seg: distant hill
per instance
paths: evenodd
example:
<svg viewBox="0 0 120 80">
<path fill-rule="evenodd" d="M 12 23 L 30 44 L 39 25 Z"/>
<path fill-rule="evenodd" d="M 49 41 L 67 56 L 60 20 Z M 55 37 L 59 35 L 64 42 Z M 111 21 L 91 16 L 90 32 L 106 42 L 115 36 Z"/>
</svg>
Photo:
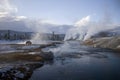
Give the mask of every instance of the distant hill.
<svg viewBox="0 0 120 80">
<path fill-rule="evenodd" d="M 42 39 L 53 40 L 64 40 L 65 34 L 55 34 L 54 32 L 52 33 L 45 33 L 31 32 L 24 32 L 20 31 L 6 30 L 0 30 L 0 40 L 26 40 L 30 39 L 36 35 L 37 34 L 39 34 L 41 36 L 42 34 Z"/>
<path fill-rule="evenodd" d="M 120 27 L 116 27 L 118 28 L 111 29 L 104 31 L 98 33 L 93 36 L 89 39 L 84 41 L 84 44 L 87 45 L 91 45 L 89 46 L 104 48 L 113 49 L 117 51 L 120 51 Z"/>
<path fill-rule="evenodd" d="M 104 31 L 102 31 L 92 36 L 91 38 L 98 38 L 103 37 L 107 37 L 120 36 L 120 27 L 116 27 L 118 28 L 111 29 Z"/>
</svg>

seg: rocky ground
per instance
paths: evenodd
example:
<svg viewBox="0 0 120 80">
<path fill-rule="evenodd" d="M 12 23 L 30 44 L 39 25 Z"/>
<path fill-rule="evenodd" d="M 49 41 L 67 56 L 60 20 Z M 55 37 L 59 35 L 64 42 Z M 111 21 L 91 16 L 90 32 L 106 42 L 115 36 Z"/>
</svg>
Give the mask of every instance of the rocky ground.
<svg viewBox="0 0 120 80">
<path fill-rule="evenodd" d="M 6 47 L 5 50 L 3 50 L 5 49 L 1 50 L 0 55 L 0 62 L 7 61 L 20 61 L 18 60 L 27 61 L 37 61 L 46 60 L 53 59 L 53 53 L 49 52 L 44 52 L 40 49 L 50 46 L 54 46 L 54 44 L 39 45 L 33 45 L 27 46 L 23 45 L 19 44 L 21 45 L 18 44 L 14 45 L 16 44 L 12 45 L 14 44 L 10 44 L 6 45 L 2 45 L 1 48 L 2 46 Z"/>
<path fill-rule="evenodd" d="M 38 68 L 43 66 L 43 63 L 28 63 L 30 64 L 19 65 L 8 68 L 9 67 L 0 69 L 0 80 L 28 80 L 31 76 L 34 70 Z"/>
<path fill-rule="evenodd" d="M 94 47 L 106 48 L 115 50 L 116 51 L 120 51 L 120 36 L 116 36 L 112 37 L 108 37 L 96 38 L 92 38 L 85 41 L 84 42 L 85 45 L 88 45 Z"/>
<path fill-rule="evenodd" d="M 33 72 L 35 69 L 40 67 L 43 66 L 44 62 L 46 61 L 50 61 L 54 59 L 54 56 L 52 52 L 46 52 L 42 51 L 42 48 L 45 48 L 49 46 L 54 46 L 58 43 L 48 43 L 50 44 L 45 44 L 37 45 L 39 44 L 34 44 L 27 46 L 24 44 L 0 44 L 0 80 L 28 80 L 31 76 Z M 1 67 L 2 64 L 10 64 L 9 66 L 8 66 Z M 13 65 L 12 65 L 12 67 L 9 68 L 10 65 L 14 63 L 16 63 Z M 18 65 L 16 65 L 17 62 Z"/>
</svg>

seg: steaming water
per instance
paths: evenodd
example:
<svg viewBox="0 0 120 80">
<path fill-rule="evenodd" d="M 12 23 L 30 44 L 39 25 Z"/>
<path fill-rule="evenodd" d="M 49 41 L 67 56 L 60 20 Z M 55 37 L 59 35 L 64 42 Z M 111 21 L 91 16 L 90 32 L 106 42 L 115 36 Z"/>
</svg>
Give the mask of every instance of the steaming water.
<svg viewBox="0 0 120 80">
<path fill-rule="evenodd" d="M 52 51 L 55 55 L 55 59 L 51 62 L 48 63 L 50 64 L 46 64 L 42 67 L 35 70 L 30 80 L 120 80 L 120 54 L 118 54 L 110 50 L 97 48 L 93 48 L 80 45 L 80 42 L 70 41 L 72 42 L 66 42 L 65 44 L 61 45 L 60 44 L 58 48 L 43 49 L 45 50 Z"/>
</svg>

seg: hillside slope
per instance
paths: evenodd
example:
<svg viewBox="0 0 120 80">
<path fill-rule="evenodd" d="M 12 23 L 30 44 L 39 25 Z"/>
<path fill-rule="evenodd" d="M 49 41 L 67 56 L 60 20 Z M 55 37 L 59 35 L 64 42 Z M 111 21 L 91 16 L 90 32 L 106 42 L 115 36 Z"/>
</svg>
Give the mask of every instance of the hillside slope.
<svg viewBox="0 0 120 80">
<path fill-rule="evenodd" d="M 92 38 L 85 41 L 84 42 L 85 45 L 89 45 L 95 47 L 106 48 L 113 49 L 119 51 L 120 51 L 120 36 L 114 36 L 116 37 L 111 37 L 97 38 Z"/>
</svg>

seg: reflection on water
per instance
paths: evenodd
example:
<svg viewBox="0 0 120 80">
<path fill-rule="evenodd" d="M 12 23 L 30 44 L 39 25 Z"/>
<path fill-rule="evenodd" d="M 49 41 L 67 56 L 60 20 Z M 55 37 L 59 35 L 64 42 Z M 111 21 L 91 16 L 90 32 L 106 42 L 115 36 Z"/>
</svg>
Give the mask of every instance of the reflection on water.
<svg viewBox="0 0 120 80">
<path fill-rule="evenodd" d="M 74 45 L 78 47 L 74 47 L 72 42 L 72 47 L 70 43 L 69 44 L 69 48 L 73 50 L 71 53 L 65 53 L 64 51 L 68 52 L 66 51 L 68 50 L 63 50 L 62 52 L 58 51 L 57 53 L 53 53 L 56 55 L 54 61 L 49 64 L 48 64 L 49 62 L 42 67 L 35 70 L 30 80 L 120 80 L 120 56 L 118 56 L 118 54 L 113 52 L 110 50 L 95 48 L 87 47 L 83 46 L 83 47 L 76 44 Z M 74 53 L 74 50 L 78 50 L 76 51 Z M 60 55 L 57 55 L 58 54 Z"/>
<path fill-rule="evenodd" d="M 81 46 L 79 42 L 74 42 L 74 41 L 72 42 L 68 42 L 64 44 L 57 45 L 57 49 L 56 47 L 49 47 L 42 49 L 45 51 L 51 51 L 53 52 L 55 56 L 54 60 L 42 62 L 23 62 L 23 61 L 11 63 L 0 63 L 0 80 L 12 80 L 16 79 L 21 80 L 59 80 L 120 80 L 120 54 L 112 51 L 112 50 L 97 48 L 87 47 L 82 45 Z M 32 52 L 31 54 L 33 54 Z M 4 67 L 6 68 L 3 68 Z"/>
</svg>

